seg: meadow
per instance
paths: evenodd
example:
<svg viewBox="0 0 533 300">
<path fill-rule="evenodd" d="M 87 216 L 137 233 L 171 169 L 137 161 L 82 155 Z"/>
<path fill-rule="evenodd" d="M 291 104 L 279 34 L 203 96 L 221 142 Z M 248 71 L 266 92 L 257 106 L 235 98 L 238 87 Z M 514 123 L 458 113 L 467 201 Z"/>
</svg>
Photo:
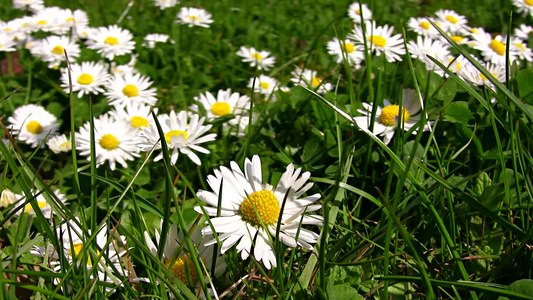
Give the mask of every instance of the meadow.
<svg viewBox="0 0 533 300">
<path fill-rule="evenodd" d="M 533 299 L 533 156 L 533 39 L 533 2 L 529 0 L 419 0 L 377 1 L 299 0 L 267 1 L 85 0 L 0 0 L 0 192 L 0 299 Z"/>
</svg>

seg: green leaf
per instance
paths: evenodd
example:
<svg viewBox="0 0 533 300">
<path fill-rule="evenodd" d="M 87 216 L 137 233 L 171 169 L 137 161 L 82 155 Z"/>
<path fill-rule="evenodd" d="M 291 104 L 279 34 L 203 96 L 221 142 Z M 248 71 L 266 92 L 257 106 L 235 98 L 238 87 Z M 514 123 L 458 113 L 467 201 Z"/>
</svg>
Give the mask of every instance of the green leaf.
<svg viewBox="0 0 533 300">
<path fill-rule="evenodd" d="M 482 172 L 474 181 L 474 193 L 480 197 L 483 193 L 485 189 L 492 185 L 492 181 L 486 172 Z"/>
<path fill-rule="evenodd" d="M 359 295 L 356 289 L 352 287 L 348 284 L 342 284 L 340 285 L 335 285 L 331 287 L 328 287 L 328 295 L 330 300 L 354 300 L 365 299 L 360 295 Z"/>
<path fill-rule="evenodd" d="M 470 120 L 474 119 L 473 115 L 471 111 L 468 107 L 468 102 L 453 102 L 444 110 L 443 117 L 446 121 L 457 123 L 467 124 Z"/>
<path fill-rule="evenodd" d="M 533 81 L 533 73 L 531 70 L 525 69 L 526 70 L 521 70 L 517 72 L 516 80 L 518 85 L 518 87 L 519 97 L 523 99 L 527 104 L 533 104 L 533 85 L 531 84 Z"/>
<path fill-rule="evenodd" d="M 522 279 L 517 281 L 516 281 L 509 285 L 508 290 L 521 294 L 529 296 L 533 295 L 533 280 L 529 279 Z M 499 297 L 498 300 L 510 299 L 511 298 L 503 297 Z"/>
</svg>

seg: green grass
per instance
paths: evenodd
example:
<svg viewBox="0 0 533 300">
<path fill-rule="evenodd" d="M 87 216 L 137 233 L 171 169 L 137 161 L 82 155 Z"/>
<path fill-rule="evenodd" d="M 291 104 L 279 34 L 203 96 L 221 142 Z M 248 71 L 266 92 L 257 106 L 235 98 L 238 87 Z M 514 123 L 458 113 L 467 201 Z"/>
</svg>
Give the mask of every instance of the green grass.
<svg viewBox="0 0 533 300">
<path fill-rule="evenodd" d="M 253 97 L 253 121 L 242 139 L 223 132 L 222 121 L 212 122 L 217 141 L 205 144 L 211 154 L 199 154 L 203 165 L 197 166 L 181 153 L 176 166 L 169 163 L 168 149 L 163 146 L 163 160 L 153 162 L 158 149 L 112 171 L 107 163 L 98 168 L 75 151 L 62 156 L 12 140 L 12 146 L 0 142 L 0 188 L 30 195 L 31 187 L 39 191 L 56 213 L 51 226 L 32 196 L 25 200 L 36 212 L 36 216 L 13 214 L 22 203 L 0 208 L 0 299 L 29 298 L 40 299 L 147 298 L 166 299 L 170 293 L 177 298 L 194 299 L 213 285 L 224 298 L 257 299 L 263 298 L 304 299 L 395 299 L 404 298 L 441 299 L 532 299 L 533 235 L 531 221 L 533 194 L 532 174 L 533 108 L 531 63 L 511 66 L 507 83 L 498 83 L 478 62 L 472 61 L 496 86 L 496 92 L 470 85 L 451 73 L 447 79 L 426 71 L 424 65 L 405 56 L 403 62 L 390 63 L 367 53 L 363 68 L 354 72 L 348 65 L 336 64 L 325 48 L 333 36 L 344 37 L 353 28 L 346 11 L 350 1 L 323 0 L 257 1 L 184 1 L 176 7 L 161 11 L 148 0 L 135 1 L 119 26 L 129 29 L 135 37 L 139 71 L 151 78 L 157 88 L 159 113 L 187 109 L 200 93 L 228 88 Z M 192 208 L 201 202 L 195 193 L 210 188 L 205 178 L 215 170 L 235 160 L 239 165 L 256 154 L 262 158 L 263 181 L 275 185 L 290 162 L 310 173 L 314 187 L 306 194 L 320 193 L 324 226 L 305 226 L 321 235 L 313 251 L 288 247 L 272 236 L 279 267 L 269 270 L 252 258 L 243 261 L 234 246 L 223 255 L 228 269 L 221 277 L 199 278 L 200 293 L 194 286 L 191 274 L 205 273 L 211 266 L 201 260 L 191 237 L 194 228 L 204 222 Z M 78 99 L 59 88 L 59 73 L 21 49 L 20 57 L 2 52 L 0 58 L 7 64 L 21 64 L 23 72 L 6 72 L 0 79 L 0 109 L 3 126 L 16 108 L 27 103 L 41 104 L 62 122 L 60 132 L 76 131 L 82 124 L 111 109 L 103 95 Z M 522 23 L 531 24 L 531 16 L 509 15 L 514 9 L 509 1 L 401 1 L 368 3 L 379 25 L 388 24 L 411 40 L 416 34 L 402 29 L 409 17 L 430 15 L 440 8 L 451 9 L 467 17 L 471 26 L 484 28 L 487 32 L 504 33 Z M 405 131 L 398 127 L 390 145 L 369 131 L 360 130 L 353 120 L 364 102 L 382 106 L 384 99 L 399 104 L 404 87 L 419 90 L 424 100 L 421 125 L 431 121 L 432 131 Z M 277 101 L 263 101 L 246 86 L 257 71 L 245 65 L 234 53 L 243 45 L 273 52 L 277 65 L 267 74 L 292 87 L 289 93 L 277 92 Z M 176 224 L 182 237 L 177 248 L 190 254 L 194 270 L 187 270 L 188 282 L 179 281 L 165 265 L 162 246 L 154 256 L 144 241 L 143 232 L 161 231 L 160 245 L 165 243 L 171 224 Z M 126 276 L 117 276 L 118 285 L 95 280 L 96 269 L 83 267 L 91 262 L 111 259 L 96 241 L 99 229 L 106 228 L 127 238 L 119 248 L 127 252 L 119 266 L 131 272 Z M 69 264 L 63 251 L 56 251 L 61 266 L 55 273 L 48 257 L 41 258 L 29 252 L 35 245 L 63 249 L 62 240 L 53 227 L 78 216 L 85 242 L 77 264 Z M 115 24 L 128 5 L 128 1 L 77 1 L 53 0 L 45 4 L 86 10 L 92 27 Z M 291 71 L 297 66 L 314 69 L 336 88 L 322 96 L 310 90 L 290 85 Z M 203 7 L 212 14 L 215 21 L 210 28 L 190 28 L 173 22 L 181 6 Z M 141 46 L 143 36 L 155 32 L 168 34 L 175 44 L 160 44 L 152 51 Z M 0 0 L 0 15 L 3 22 L 24 15 L 7 0 Z M 101 60 L 95 51 L 82 49 L 81 61 Z M 472 54 L 478 52 L 451 42 L 454 54 Z M 64 206 L 52 192 L 57 188 L 68 197 Z M 127 63 L 130 57 L 118 57 L 119 63 Z"/>
</svg>

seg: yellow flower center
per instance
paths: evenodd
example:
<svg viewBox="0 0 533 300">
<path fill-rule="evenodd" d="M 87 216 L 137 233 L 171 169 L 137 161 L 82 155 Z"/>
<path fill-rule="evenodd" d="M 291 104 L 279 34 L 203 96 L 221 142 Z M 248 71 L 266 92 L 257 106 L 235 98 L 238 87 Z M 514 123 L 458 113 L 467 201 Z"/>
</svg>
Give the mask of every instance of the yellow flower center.
<svg viewBox="0 0 533 300">
<path fill-rule="evenodd" d="M 524 3 L 529 6 L 533 6 L 533 0 L 524 0 Z"/>
<path fill-rule="evenodd" d="M 387 40 L 381 36 L 373 36 L 375 35 L 368 37 L 368 41 L 372 42 L 375 46 L 380 47 L 385 47 L 387 43 Z"/>
<path fill-rule="evenodd" d="M 134 97 L 139 95 L 139 93 L 138 89 L 135 85 L 129 84 L 128 84 L 122 89 L 123 94 L 129 97 Z"/>
<path fill-rule="evenodd" d="M 67 18 L 65 21 L 68 22 L 73 22 L 75 19 L 72 17 Z"/>
<path fill-rule="evenodd" d="M 64 53 L 64 48 L 62 46 L 58 45 L 56 46 L 52 49 L 52 53 L 53 53 L 57 55 L 63 55 Z"/>
<path fill-rule="evenodd" d="M 344 43 L 342 43 L 342 48 L 345 52 L 349 53 L 353 53 L 355 50 L 355 46 L 353 44 L 346 42 Z"/>
<path fill-rule="evenodd" d="M 424 29 L 427 30 L 431 29 L 430 28 L 430 23 L 426 21 L 423 21 L 419 23 L 419 26 Z"/>
<path fill-rule="evenodd" d="M 226 115 L 231 113 L 231 107 L 229 103 L 225 102 L 216 102 L 211 106 L 211 110 L 214 115 L 219 116 Z"/>
<path fill-rule="evenodd" d="M 270 85 L 266 82 L 260 82 L 260 87 L 266 90 L 268 90 Z"/>
<path fill-rule="evenodd" d="M 27 204 L 24 209 L 26 213 L 33 213 L 33 211 L 34 211 L 32 206 L 30 205 L 32 204 Z M 42 201 L 37 201 L 38 207 L 41 209 L 45 207 L 46 207 L 47 203 Z"/>
<path fill-rule="evenodd" d="M 45 20 L 40 20 L 36 23 L 39 25 L 46 25 L 48 22 Z"/>
<path fill-rule="evenodd" d="M 358 15 L 360 15 L 360 9 L 356 9 L 355 13 Z"/>
<path fill-rule="evenodd" d="M 454 16 L 448 15 L 444 18 L 448 21 L 454 24 L 456 24 L 458 21 Z"/>
<path fill-rule="evenodd" d="M 134 116 L 130 119 L 131 123 L 131 127 L 135 127 L 140 129 L 142 127 L 148 127 L 149 122 L 148 121 L 146 118 L 139 116 Z"/>
<path fill-rule="evenodd" d="M 457 61 L 456 62 L 456 66 L 454 70 L 454 71 L 458 71 L 461 67 L 461 63 Z M 453 60 L 452 58 L 449 58 L 449 62 L 450 64 Z"/>
<path fill-rule="evenodd" d="M 71 142 L 69 141 L 67 141 L 63 143 L 59 146 L 63 149 L 66 149 L 71 148 Z"/>
<path fill-rule="evenodd" d="M 106 135 L 102 136 L 99 142 L 100 146 L 105 149 L 108 150 L 112 150 L 117 149 L 120 143 L 118 139 L 114 136 L 111 134 L 104 134 Z"/>
<path fill-rule="evenodd" d="M 41 124 L 37 121 L 31 120 L 33 121 L 28 122 L 28 123 L 26 126 L 26 128 L 30 133 L 35 134 L 40 134 L 43 130 L 43 128 Z"/>
<path fill-rule="evenodd" d="M 200 20 L 198 16 L 190 16 L 188 17 L 191 21 L 196 22 Z"/>
<path fill-rule="evenodd" d="M 177 257 L 177 258 L 171 266 L 172 260 L 167 260 L 164 262 L 165 266 L 183 283 L 186 284 L 188 283 L 187 276 L 187 272 L 191 279 L 192 283 L 195 283 L 198 279 L 198 275 L 190 258 L 185 255 L 181 255 Z"/>
<path fill-rule="evenodd" d="M 521 51 L 526 51 L 526 49 L 524 45 L 524 44 L 517 42 L 515 42 L 514 45 L 519 48 L 520 48 Z"/>
<path fill-rule="evenodd" d="M 479 32 L 477 29 L 473 28 L 471 28 L 470 31 L 471 32 L 475 34 L 478 34 Z"/>
<path fill-rule="evenodd" d="M 78 83 L 83 85 L 87 85 L 91 84 L 94 80 L 92 75 L 85 73 L 84 73 L 80 75 L 77 80 Z"/>
<path fill-rule="evenodd" d="M 505 55 L 506 51 L 506 47 L 505 44 L 497 40 L 493 40 L 489 43 L 489 47 L 493 50 L 499 55 L 501 56 Z"/>
<path fill-rule="evenodd" d="M 252 56 L 252 58 L 254 58 L 259 61 L 260 60 L 262 60 L 262 55 L 258 53 L 254 53 L 250 56 Z"/>
<path fill-rule="evenodd" d="M 317 87 L 321 84 L 321 79 L 317 78 L 318 77 L 313 77 L 311 81 L 311 83 L 312 87 L 316 88 Z"/>
<path fill-rule="evenodd" d="M 115 45 L 119 43 L 118 39 L 114 37 L 106 37 L 106 40 L 105 38 L 104 43 L 111 45 Z"/>
<path fill-rule="evenodd" d="M 166 133 L 165 134 L 165 138 L 168 144 L 171 144 L 172 138 L 173 136 L 178 137 L 181 135 L 183 135 L 183 140 L 185 141 L 188 137 L 188 133 L 184 131 L 178 130 L 173 130 Z"/>
<path fill-rule="evenodd" d="M 380 123 L 381 123 L 386 126 L 394 126 L 396 118 L 399 114 L 399 105 L 390 105 L 383 108 L 379 118 Z M 408 121 L 410 116 L 406 109 L 402 107 L 403 113 L 403 120 L 404 122 Z"/>
<path fill-rule="evenodd" d="M 74 243 L 71 249 L 70 250 L 71 253 L 70 254 L 73 259 L 74 260 L 81 261 L 83 257 L 84 256 L 80 255 L 84 248 L 84 244 L 81 242 L 77 242 L 79 243 Z M 87 261 L 87 265 L 92 266 L 92 263 L 90 257 L 88 257 Z M 97 251 L 97 255 L 100 255 L 100 251 Z"/>
<path fill-rule="evenodd" d="M 460 36 L 451 36 L 451 39 L 457 43 L 459 43 L 464 40 L 464 37 Z"/>
<path fill-rule="evenodd" d="M 482 80 L 485 81 L 487 80 L 487 78 L 484 74 L 480 73 L 479 75 Z M 497 75 L 497 74 L 490 72 L 491 75 L 495 78 L 499 77 Z"/>
<path fill-rule="evenodd" d="M 243 220 L 255 226 L 261 226 L 261 221 L 268 226 L 277 223 L 280 211 L 280 205 L 275 195 L 271 191 L 265 190 L 261 190 L 253 193 L 244 199 L 240 207 L 239 211 Z"/>
</svg>

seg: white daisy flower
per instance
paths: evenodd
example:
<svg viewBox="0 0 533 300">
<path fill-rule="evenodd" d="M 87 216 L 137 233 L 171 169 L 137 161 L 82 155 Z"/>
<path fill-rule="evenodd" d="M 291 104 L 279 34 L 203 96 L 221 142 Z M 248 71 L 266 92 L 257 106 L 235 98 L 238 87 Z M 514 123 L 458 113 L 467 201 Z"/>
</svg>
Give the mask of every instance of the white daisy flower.
<svg viewBox="0 0 533 300">
<path fill-rule="evenodd" d="M 47 141 L 47 145 L 51 151 L 57 154 L 64 152 L 68 152 L 72 149 L 72 145 L 70 140 L 69 139 L 65 134 L 60 134 L 62 135 L 57 135 L 51 138 Z"/>
<path fill-rule="evenodd" d="M 210 154 L 210 150 L 198 145 L 207 142 L 214 141 L 216 137 L 215 133 L 204 135 L 213 125 L 203 125 L 205 117 L 199 118 L 198 114 L 192 114 L 190 121 L 188 122 L 187 111 L 181 111 L 177 115 L 175 111 L 171 111 L 170 114 L 166 114 L 158 116 L 158 120 L 161 126 L 171 156 L 170 159 L 171 164 L 176 164 L 179 153 L 186 154 L 196 165 L 201 165 L 201 160 L 194 151 L 206 154 Z M 161 149 L 160 137 L 156 126 L 152 126 L 147 129 L 141 131 L 141 136 L 145 138 L 141 145 L 142 151 L 151 151 L 155 144 L 155 149 Z M 163 159 L 163 155 L 161 152 L 153 161 L 157 161 Z"/>
<path fill-rule="evenodd" d="M 180 2 L 177 0 L 154 0 L 154 5 L 158 7 L 163 10 L 167 8 L 173 7 L 177 5 Z"/>
<path fill-rule="evenodd" d="M 132 53 L 130 61 L 127 64 L 123 65 L 118 65 L 114 62 L 111 62 L 110 72 L 114 75 L 119 75 L 126 76 L 124 75 L 129 74 L 133 75 L 139 73 L 135 66 L 137 59 L 138 55 Z"/>
<path fill-rule="evenodd" d="M 354 2 L 349 6 L 348 11 L 348 16 L 352 19 L 354 23 L 360 24 L 362 21 L 362 17 L 365 21 L 367 20 L 371 20 L 372 18 L 372 13 L 371 11 L 366 4 L 359 5 L 359 2 Z"/>
<path fill-rule="evenodd" d="M 11 52 L 16 51 L 16 46 L 17 44 L 13 38 L 14 37 L 3 32 L 0 32 L 0 52 Z"/>
<path fill-rule="evenodd" d="M 475 85 L 480 86 L 484 85 L 491 89 L 495 92 L 495 87 L 493 83 L 474 66 L 472 64 L 468 64 L 463 67 L 458 72 L 463 79 Z M 506 74 L 505 69 L 505 65 L 494 64 L 487 61 L 483 66 L 490 74 L 500 82 L 505 82 L 505 78 Z"/>
<path fill-rule="evenodd" d="M 12 116 L 8 118 L 9 128 L 18 139 L 28 144 L 33 148 L 37 147 L 41 142 L 47 138 L 54 136 L 59 127 L 59 125 L 55 116 L 47 111 L 41 106 L 33 104 L 28 104 L 15 109 Z M 44 143 L 40 146 L 44 148 Z"/>
<path fill-rule="evenodd" d="M 85 94 L 100 94 L 104 92 L 103 85 L 107 82 L 110 77 L 106 70 L 106 67 L 100 62 L 82 62 L 81 65 L 77 64 L 71 64 L 72 92 L 78 92 L 78 98 L 81 98 Z M 70 92 L 69 87 L 69 76 L 67 68 L 63 68 L 61 76 L 61 86 L 67 94 Z"/>
<path fill-rule="evenodd" d="M 44 0 L 12 0 L 13 7 L 19 9 L 29 10 L 33 12 L 36 12 L 44 8 Z"/>
<path fill-rule="evenodd" d="M 521 24 L 518 28 L 515 28 L 515 35 L 519 38 L 523 40 L 529 40 L 530 35 L 533 31 L 533 27 L 525 24 Z"/>
<path fill-rule="evenodd" d="M 232 93 L 230 88 L 226 90 L 219 90 L 216 99 L 210 92 L 206 92 L 198 97 L 194 97 L 194 100 L 203 106 L 207 114 L 207 120 L 211 121 L 221 116 L 228 115 L 228 114 L 239 115 L 246 114 L 250 104 L 250 98 L 246 95 L 240 95 L 238 92 Z M 238 125 L 238 118 L 234 118 L 229 121 L 229 125 Z M 190 110 L 196 113 L 199 113 L 198 105 L 190 106 Z"/>
<path fill-rule="evenodd" d="M 150 88 L 153 82 L 151 81 L 149 77 L 138 74 L 130 74 L 126 73 L 124 76 L 118 75 L 114 75 L 108 82 L 106 86 L 107 92 L 104 93 L 108 97 L 110 105 L 125 105 L 132 102 L 140 104 L 146 104 L 152 106 L 157 102 L 156 93 L 156 88 Z"/>
<path fill-rule="evenodd" d="M 99 27 L 93 31 L 93 35 L 88 38 L 92 40 L 88 44 L 88 48 L 95 50 L 104 57 L 110 60 L 113 60 L 115 56 L 119 56 L 131 53 L 135 45 L 135 41 L 132 41 L 133 37 L 129 30 L 120 28 L 116 25 L 112 25 L 108 27 Z"/>
<path fill-rule="evenodd" d="M 169 36 L 165 34 L 160 34 L 156 33 L 154 34 L 149 34 L 145 36 L 143 46 L 148 48 L 151 49 L 155 48 L 156 43 L 160 42 L 161 43 L 165 43 L 170 42 L 172 45 L 174 42 L 173 40 L 169 40 Z"/>
<path fill-rule="evenodd" d="M 491 34 L 487 33 L 481 34 L 473 35 L 475 42 L 474 48 L 480 50 L 483 57 L 485 61 L 489 61 L 495 64 L 504 65 L 506 64 L 506 38 L 499 35 L 494 38 L 492 38 Z M 511 64 L 517 57 L 517 49 L 514 47 L 509 47 L 509 60 Z"/>
<path fill-rule="evenodd" d="M 129 122 L 122 120 L 115 120 L 107 114 L 103 114 L 98 119 L 94 119 L 94 133 L 95 149 L 96 165 L 99 166 L 108 161 L 111 169 L 114 170 L 117 161 L 123 168 L 127 168 L 126 160 L 132 160 L 139 155 L 139 146 L 138 129 L 131 127 Z M 79 133 L 76 134 L 76 146 L 82 156 L 86 156 L 89 161 L 91 157 L 90 125 L 88 121 L 80 129 Z"/>
<path fill-rule="evenodd" d="M 38 42 L 35 46 L 30 49 L 30 51 L 34 56 L 38 57 L 45 62 L 49 63 L 48 67 L 51 68 L 57 69 L 62 62 L 66 61 L 65 52 L 66 51 L 68 55 L 70 61 L 73 61 L 80 56 L 80 46 L 75 42 L 68 39 L 70 38 L 63 36 L 50 36 Z"/>
<path fill-rule="evenodd" d="M 271 77 L 264 75 L 260 74 L 258 78 L 251 78 L 248 85 L 248 88 L 253 88 L 254 92 L 262 94 L 267 99 L 274 93 L 275 89 L 279 87 L 279 82 L 275 79 Z"/>
<path fill-rule="evenodd" d="M 56 19 L 57 13 L 56 11 L 57 7 L 46 7 L 48 8 L 41 9 L 33 16 L 31 17 L 29 27 L 30 25 L 33 31 L 38 31 L 40 30 L 46 32 L 53 32 L 57 29 L 59 24 L 57 18 Z"/>
<path fill-rule="evenodd" d="M 464 34 L 468 34 L 468 22 L 466 18 L 452 10 L 439 9 L 435 14 L 437 15 L 439 24 L 441 24 L 441 27 L 445 32 L 454 34 L 459 33 Z"/>
<path fill-rule="evenodd" d="M 194 26 L 198 26 L 208 28 L 213 21 L 211 18 L 211 14 L 205 10 L 200 8 L 186 7 L 182 7 L 178 13 L 176 22 L 181 24 L 185 24 L 190 27 Z"/>
<path fill-rule="evenodd" d="M 375 51 L 377 56 L 383 52 L 388 62 L 402 61 L 401 55 L 405 54 L 404 42 L 400 34 L 392 35 L 394 30 L 393 26 L 386 25 L 382 26 L 376 26 L 376 22 L 366 22 L 366 29 L 365 34 L 370 51 Z M 353 32 L 347 37 L 361 44 L 365 43 L 363 36 L 363 31 L 362 26 L 355 26 Z"/>
<path fill-rule="evenodd" d="M 17 201 L 16 196 L 12 191 L 6 188 L 3 190 L 2 190 L 0 198 L 0 208 L 5 208 L 13 204 Z"/>
<path fill-rule="evenodd" d="M 356 45 L 355 42 L 348 39 L 342 41 L 335 37 L 335 38 L 327 43 L 327 48 L 329 54 L 334 56 L 337 63 L 343 63 L 345 56 L 348 61 L 349 65 L 358 69 L 364 59 L 364 48 L 360 45 Z"/>
<path fill-rule="evenodd" d="M 515 49 L 519 58 L 530 62 L 533 61 L 533 52 L 531 48 L 528 48 L 527 43 L 526 43 L 520 39 L 515 37 L 511 37 L 511 44 Z"/>
<path fill-rule="evenodd" d="M 196 295 L 199 299 L 203 296 L 203 292 L 199 289 L 200 285 L 198 280 L 199 276 L 190 257 L 190 251 L 185 242 L 183 233 L 178 231 L 177 224 L 171 224 L 163 247 L 163 254 L 161 262 L 173 273 L 176 278 L 186 285 L 188 285 L 187 274 L 192 281 L 192 285 L 196 287 Z M 207 278 L 212 274 L 214 278 L 218 277 L 223 274 L 227 267 L 223 255 L 217 255 L 215 269 L 212 271 L 213 255 L 213 246 L 203 246 L 203 238 L 200 225 L 194 227 L 194 231 L 190 235 L 191 242 L 198 247 L 191 250 L 197 253 L 197 259 L 201 261 L 207 269 L 208 273 L 204 275 L 206 284 L 208 282 Z M 153 242 L 146 231 L 144 233 L 145 242 L 152 255 L 157 256 L 158 250 L 160 246 L 160 233 L 156 228 L 155 233 L 156 244 Z M 210 293 L 216 293 L 216 289 L 212 288 Z M 161 220 L 161 227 L 163 222 Z"/>
<path fill-rule="evenodd" d="M 153 125 L 153 117 L 151 113 L 152 107 L 143 104 L 132 102 L 125 105 L 119 106 L 115 106 L 113 110 L 109 112 L 111 116 L 118 120 L 122 119 L 129 122 L 130 126 L 136 129 L 140 132 L 140 130 L 147 128 Z M 157 108 L 153 108 L 155 114 L 157 114 L 158 110 Z"/>
<path fill-rule="evenodd" d="M 30 17 L 26 16 L 27 17 L 17 18 L 9 21 L 5 23 L 0 21 L 0 34 L 4 33 L 10 37 L 14 41 L 18 43 L 22 43 L 26 38 L 31 31 L 31 28 L 28 23 L 30 22 Z"/>
<path fill-rule="evenodd" d="M 198 198 L 209 205 L 202 208 L 195 207 L 196 211 L 200 213 L 206 212 L 211 218 L 212 230 L 209 225 L 202 229 L 203 236 L 210 236 L 216 232 L 221 243 L 221 254 L 225 252 L 238 242 L 236 248 L 243 260 L 249 257 L 253 245 L 254 251 L 253 256 L 258 261 L 262 261 L 267 270 L 278 265 L 271 240 L 278 234 L 280 241 L 290 247 L 300 246 L 306 249 L 313 250 L 312 244 L 317 242 L 319 235 L 314 232 L 301 227 L 304 225 L 321 225 L 323 220 L 321 216 L 304 214 L 319 210 L 322 206 L 314 203 L 321 198 L 319 194 L 301 197 L 312 187 L 313 183 L 306 183 L 310 176 L 310 172 L 301 173 L 301 168 L 295 169 L 294 164 L 289 164 L 280 179 L 275 189 L 270 184 L 263 184 L 260 156 L 254 155 L 251 161 L 247 158 L 244 163 L 244 174 L 235 161 L 230 163 L 231 169 L 222 166 L 219 170 L 214 170 L 214 175 L 207 176 L 207 181 L 212 191 L 199 190 L 197 194 Z M 204 244 L 208 246 L 216 243 L 216 238 Z M 281 231 L 275 232 L 279 221 Z M 219 209 L 221 217 L 216 217 Z M 220 208 L 217 206 L 221 198 Z"/>
<path fill-rule="evenodd" d="M 303 69 L 297 66 L 294 71 L 290 73 L 292 76 L 291 81 L 296 85 L 303 85 L 307 87 L 312 90 L 316 90 L 318 93 L 323 94 L 333 89 L 333 86 L 329 83 L 325 83 L 322 78 L 318 77 L 317 71 L 307 69 Z"/>
<path fill-rule="evenodd" d="M 76 33 L 81 28 L 87 28 L 89 22 L 88 17 L 85 11 L 78 9 L 73 12 L 69 8 L 61 10 L 61 13 L 57 17 L 59 25 L 59 30 L 62 34 L 66 34 L 69 30 L 74 29 Z"/>
<path fill-rule="evenodd" d="M 517 8 L 517 12 L 519 13 L 523 13 L 524 17 L 528 15 L 528 14 L 532 16 L 533 16 L 533 1 L 531 0 L 512 0 L 513 6 L 514 4 Z"/>
<path fill-rule="evenodd" d="M 454 57 L 454 56 L 449 55 L 444 57 L 439 57 L 439 61 L 451 71 L 454 73 L 458 73 L 460 69 L 470 63 L 464 56 L 460 55 L 458 57 Z M 448 73 L 447 73 L 439 67 L 434 67 L 433 71 L 443 77 L 448 77 Z M 459 73 L 457 75 L 461 77 Z"/>
<path fill-rule="evenodd" d="M 438 40 L 433 40 L 428 37 L 417 36 L 417 42 L 409 41 L 407 46 L 409 50 L 410 54 L 413 59 L 418 59 L 424 63 L 425 63 L 427 71 L 438 69 L 433 62 L 427 57 L 431 57 L 435 59 L 439 60 L 445 57 L 448 57 L 450 53 L 447 46 Z"/>
<path fill-rule="evenodd" d="M 75 264 L 79 267 L 86 267 L 90 274 L 97 273 L 96 280 L 108 284 L 121 286 L 124 279 L 130 272 L 124 268 L 123 257 L 126 253 L 124 246 L 126 244 L 126 240 L 124 236 L 119 236 L 115 229 L 104 226 L 96 235 L 94 241 L 98 248 L 93 251 L 89 250 L 88 243 L 91 236 L 91 230 L 85 231 L 77 225 L 81 222 L 77 218 L 74 220 L 69 220 L 55 229 L 57 237 L 60 238 L 60 244 L 62 248 L 55 248 L 52 244 L 47 244 L 47 247 L 36 246 L 29 252 L 35 255 L 42 257 L 46 257 L 50 260 L 49 264 L 55 272 L 61 272 L 62 265 L 57 251 L 62 251 L 64 256 L 67 260 L 69 265 Z M 62 279 L 56 278 L 53 283 L 58 285 Z M 72 288 L 71 283 L 65 284 L 63 282 L 63 287 Z M 105 287 L 105 292 L 110 292 L 114 289 L 110 287 Z M 95 283 L 95 287 L 103 284 Z M 111 237 L 108 233 L 114 233 Z M 89 278 L 94 279 L 93 274 Z M 92 271 L 96 268 L 96 272 Z"/>
<path fill-rule="evenodd" d="M 407 25 L 409 29 L 413 31 L 419 35 L 421 35 L 425 37 L 430 37 L 434 39 L 439 37 L 441 35 L 440 34 L 434 26 L 429 22 L 427 18 L 421 18 L 413 17 L 411 18 L 410 18 Z M 437 20 L 433 19 L 430 20 L 437 23 Z"/>
<path fill-rule="evenodd" d="M 251 67 L 256 67 L 260 70 L 269 70 L 275 63 L 275 57 L 270 56 L 271 53 L 267 51 L 258 51 L 253 47 L 248 48 L 242 45 L 239 50 L 235 53 L 239 56 L 242 57 L 242 61 L 250 64 Z"/>
<path fill-rule="evenodd" d="M 30 192 L 34 196 L 38 206 L 40 210 L 45 218 L 49 219 L 53 216 L 54 212 L 52 207 L 46 200 L 43 194 L 48 192 L 46 191 L 39 191 L 31 188 Z M 32 205 L 28 201 L 22 209 L 17 211 L 15 215 L 19 216 L 23 213 L 27 213 L 33 216 L 36 215 Z M 67 200 L 65 195 L 58 190 L 54 190 L 54 194 L 59 201 L 63 204 L 65 204 Z M 26 196 L 22 195 L 17 195 L 17 202 L 24 203 L 28 200 Z"/>
<path fill-rule="evenodd" d="M 391 104 L 386 98 L 384 101 L 385 107 L 377 107 L 375 119 L 373 126 L 373 132 L 377 135 L 384 136 L 383 144 L 389 144 L 394 134 L 398 125 L 399 127 L 399 119 L 400 109 L 399 105 Z M 412 127 L 416 125 L 420 119 L 420 115 L 415 115 L 420 111 L 421 105 L 414 89 L 404 89 L 402 93 L 402 115 L 403 127 L 405 131 L 409 131 Z M 373 108 L 372 104 L 363 103 L 364 109 L 360 109 L 357 111 L 363 115 L 353 118 L 359 127 L 369 130 Z M 429 121 L 424 128 L 423 131 L 431 130 Z M 417 129 L 413 132 L 416 133 Z"/>
</svg>

